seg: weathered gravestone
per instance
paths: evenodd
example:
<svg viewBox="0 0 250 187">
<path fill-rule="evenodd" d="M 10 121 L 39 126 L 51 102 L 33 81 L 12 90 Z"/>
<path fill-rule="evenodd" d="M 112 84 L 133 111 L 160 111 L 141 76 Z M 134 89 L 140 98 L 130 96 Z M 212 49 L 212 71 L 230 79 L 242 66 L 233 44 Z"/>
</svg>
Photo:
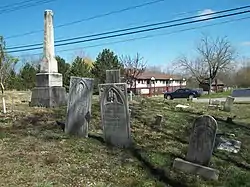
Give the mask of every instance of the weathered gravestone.
<svg viewBox="0 0 250 187">
<path fill-rule="evenodd" d="M 224 101 L 223 103 L 224 107 L 223 105 L 223 110 L 227 112 L 230 112 L 232 110 L 233 104 L 233 103 L 235 99 L 234 97 L 228 96 L 226 99 L 225 103 Z"/>
<path fill-rule="evenodd" d="M 94 79 L 90 78 L 72 77 L 71 76 L 70 84 L 70 88 L 69 92 L 67 110 L 67 114 L 65 130 L 66 133 L 83 137 L 88 137 L 88 126 L 90 121 L 91 113 L 91 105 L 93 90 L 94 83 Z"/>
<path fill-rule="evenodd" d="M 119 83 L 121 82 L 120 77 L 120 70 L 118 69 L 114 69 L 116 70 L 106 70 L 106 83 Z"/>
<path fill-rule="evenodd" d="M 112 145 L 120 147 L 127 147 L 131 144 L 130 122 L 130 118 L 127 99 L 127 87 L 126 83 L 115 83 L 111 84 L 99 84 L 99 91 L 101 95 L 101 118 L 105 142 Z"/>
<path fill-rule="evenodd" d="M 120 69 L 116 69 L 114 70 L 106 70 L 106 81 L 104 82 L 109 83 L 120 83 L 121 78 L 120 77 Z M 101 101 L 101 92 L 99 92 L 99 101 Z"/>
<path fill-rule="evenodd" d="M 207 116 L 205 115 L 196 119 L 193 125 L 192 132 L 190 137 L 187 155 L 185 160 L 179 159 L 180 158 L 175 159 L 173 167 L 180 170 L 191 173 L 200 175 L 205 178 L 208 179 L 212 179 L 216 180 L 218 179 L 219 171 L 208 167 L 211 159 L 214 147 L 217 129 L 217 123 L 215 119 L 211 116 Z"/>
</svg>

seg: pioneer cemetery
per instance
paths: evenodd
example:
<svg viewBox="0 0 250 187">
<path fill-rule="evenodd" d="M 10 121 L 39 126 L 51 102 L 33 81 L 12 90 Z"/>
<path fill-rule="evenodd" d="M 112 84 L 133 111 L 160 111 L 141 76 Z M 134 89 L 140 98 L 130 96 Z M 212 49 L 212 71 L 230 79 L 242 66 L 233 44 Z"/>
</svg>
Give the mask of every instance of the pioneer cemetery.
<svg viewBox="0 0 250 187">
<path fill-rule="evenodd" d="M 2 84 L 2 98 L 0 120 L 0 186 L 35 186 L 39 187 L 86 186 L 124 186 L 159 187 L 163 186 L 184 187 L 205 187 L 223 186 L 227 187 L 250 186 L 250 89 L 243 89 L 229 88 L 220 93 L 210 93 L 196 98 L 190 97 L 182 99 L 165 99 L 162 93 L 167 90 L 155 87 L 155 78 L 148 80 L 153 82 L 153 86 L 148 89 L 141 89 L 139 94 L 130 89 L 132 84 L 140 76 L 146 76 L 147 67 L 135 67 L 128 63 L 122 63 L 127 67 L 110 66 L 96 68 L 99 78 L 86 74 L 82 75 L 78 66 L 70 75 L 59 73 L 60 65 L 57 58 L 55 58 L 52 10 L 45 11 L 44 46 L 43 58 L 39 63 L 40 69 L 35 74 L 35 83 L 30 90 L 8 89 Z M 186 88 L 183 77 L 179 88 Z M 174 91 L 174 85 L 167 88 L 169 92 Z M 68 88 L 64 85 L 68 80 Z M 183 58 L 182 65 L 186 63 Z"/>
</svg>

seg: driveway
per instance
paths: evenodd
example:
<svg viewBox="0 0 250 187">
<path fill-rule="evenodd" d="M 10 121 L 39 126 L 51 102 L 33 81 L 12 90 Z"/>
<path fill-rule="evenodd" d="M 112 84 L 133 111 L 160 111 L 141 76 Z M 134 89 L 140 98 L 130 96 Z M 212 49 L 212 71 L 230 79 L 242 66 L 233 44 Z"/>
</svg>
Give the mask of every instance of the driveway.
<svg viewBox="0 0 250 187">
<path fill-rule="evenodd" d="M 250 97 L 235 97 L 234 103 L 235 102 L 250 102 Z M 209 101 L 209 99 L 207 98 L 197 98 L 199 99 L 194 99 L 193 102 L 208 103 Z M 225 98 L 210 98 L 213 100 L 225 101 L 227 99 Z"/>
</svg>

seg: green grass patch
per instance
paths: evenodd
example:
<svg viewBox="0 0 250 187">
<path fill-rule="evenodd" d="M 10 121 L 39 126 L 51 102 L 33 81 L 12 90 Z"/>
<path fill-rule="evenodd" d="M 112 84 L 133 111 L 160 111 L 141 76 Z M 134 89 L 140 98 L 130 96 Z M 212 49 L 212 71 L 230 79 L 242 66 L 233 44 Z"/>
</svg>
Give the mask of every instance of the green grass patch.
<svg viewBox="0 0 250 187">
<path fill-rule="evenodd" d="M 231 96 L 232 90 L 230 90 L 228 91 L 221 92 L 215 93 L 211 93 L 210 95 L 206 94 L 207 95 L 203 95 L 199 98 L 226 98 L 227 96 Z"/>
</svg>

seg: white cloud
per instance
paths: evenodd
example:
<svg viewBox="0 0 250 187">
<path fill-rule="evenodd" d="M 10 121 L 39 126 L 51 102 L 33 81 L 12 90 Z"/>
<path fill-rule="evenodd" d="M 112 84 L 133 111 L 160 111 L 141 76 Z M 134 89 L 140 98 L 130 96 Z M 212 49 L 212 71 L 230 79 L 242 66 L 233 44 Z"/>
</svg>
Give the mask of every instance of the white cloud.
<svg viewBox="0 0 250 187">
<path fill-rule="evenodd" d="M 210 18 L 214 15 L 206 15 L 207 14 L 215 13 L 216 12 L 210 9 L 204 9 L 203 11 L 199 11 L 198 14 L 198 16 L 201 16 L 201 17 L 196 18 L 196 20 L 201 20 Z M 203 15 L 205 16 L 203 16 L 201 15 Z"/>
<path fill-rule="evenodd" d="M 244 41 L 246 42 L 242 42 L 241 45 L 244 46 L 250 46 L 250 41 Z"/>
</svg>

